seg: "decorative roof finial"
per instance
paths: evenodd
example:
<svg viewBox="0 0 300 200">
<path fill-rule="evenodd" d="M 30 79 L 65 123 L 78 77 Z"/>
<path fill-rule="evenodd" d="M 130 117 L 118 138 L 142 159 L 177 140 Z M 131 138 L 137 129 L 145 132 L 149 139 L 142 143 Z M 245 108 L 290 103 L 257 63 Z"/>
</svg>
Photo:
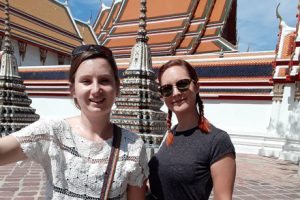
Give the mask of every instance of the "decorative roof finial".
<svg viewBox="0 0 300 200">
<path fill-rule="evenodd" d="M 147 42 L 148 40 L 146 28 L 146 10 L 147 12 L 146 5 L 146 0 L 141 0 L 140 14 L 139 21 L 139 29 L 137 39 L 137 41 Z"/>
<path fill-rule="evenodd" d="M 90 10 L 90 17 L 87 22 L 89 25 L 91 23 L 92 15 L 92 10 Z"/>
<path fill-rule="evenodd" d="M 236 45 L 237 50 L 239 48 L 240 36 L 238 36 L 237 38 Z"/>
<path fill-rule="evenodd" d="M 246 51 L 246 52 L 250 52 L 250 45 L 249 43 Z"/>
<path fill-rule="evenodd" d="M 222 46 L 219 54 L 219 58 L 224 58 L 224 51 Z"/>
<path fill-rule="evenodd" d="M 282 17 L 279 12 L 279 8 L 280 4 L 279 2 L 276 8 L 276 16 L 280 21 L 279 25 L 280 23 L 281 25 Z"/>
<path fill-rule="evenodd" d="M 5 4 L 4 11 L 5 15 L 4 20 L 5 20 L 5 24 L 4 31 L 5 29 L 4 42 L 4 47 L 3 51 L 7 53 L 11 54 L 13 53 L 13 49 L 10 38 L 11 32 L 10 34 L 11 26 L 10 28 L 9 13 L 9 5 L 8 0 L 5 0 Z"/>
</svg>

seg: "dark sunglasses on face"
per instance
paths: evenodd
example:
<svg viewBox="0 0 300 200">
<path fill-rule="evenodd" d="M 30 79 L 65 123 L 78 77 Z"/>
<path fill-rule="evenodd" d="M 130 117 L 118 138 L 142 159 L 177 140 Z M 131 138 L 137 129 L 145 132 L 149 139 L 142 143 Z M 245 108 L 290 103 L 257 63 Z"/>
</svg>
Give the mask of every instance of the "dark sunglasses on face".
<svg viewBox="0 0 300 200">
<path fill-rule="evenodd" d="M 72 57 L 75 57 L 83 53 L 88 51 L 92 51 L 97 53 L 106 55 L 108 57 L 112 57 L 112 51 L 108 48 L 104 46 L 100 45 L 80 45 L 82 46 L 78 46 L 73 49 L 72 53 Z"/>
<path fill-rule="evenodd" d="M 176 88 L 181 92 L 184 92 L 188 90 L 191 82 L 193 81 L 190 79 L 180 79 L 182 80 L 178 80 L 175 84 Z M 172 84 L 167 84 L 160 87 L 160 93 L 163 95 L 161 96 L 167 97 L 171 96 L 173 93 L 173 88 L 174 88 Z"/>
</svg>

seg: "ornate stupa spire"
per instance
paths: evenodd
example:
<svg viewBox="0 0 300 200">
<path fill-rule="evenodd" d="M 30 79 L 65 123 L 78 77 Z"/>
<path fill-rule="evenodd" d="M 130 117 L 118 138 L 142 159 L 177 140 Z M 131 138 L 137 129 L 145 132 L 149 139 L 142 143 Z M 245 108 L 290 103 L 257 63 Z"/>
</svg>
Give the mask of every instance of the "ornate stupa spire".
<svg viewBox="0 0 300 200">
<path fill-rule="evenodd" d="M 148 40 L 146 28 L 146 0 L 141 0 L 140 14 L 139 29 L 137 38 L 137 42 L 142 41 L 142 42 L 146 42 L 146 44 Z"/>
<path fill-rule="evenodd" d="M 158 86 L 155 73 L 152 67 L 151 52 L 147 44 L 148 38 L 146 28 L 146 0 L 141 0 L 139 28 L 137 35 L 136 43 L 132 49 L 130 63 L 128 69 L 124 72 L 123 87 L 121 90 L 120 95 L 116 102 L 116 109 L 113 110 L 112 121 L 124 128 L 139 133 L 146 143 L 147 146 L 158 146 L 162 139 L 166 129 L 166 114 L 160 110 L 163 103 L 160 99 L 160 95 L 158 91 Z"/>
<path fill-rule="evenodd" d="M 5 0 L 5 32 L 3 50 L 2 48 L 3 54 L 1 58 L 0 79 L 0 137 L 6 135 L 10 133 L 18 130 L 39 119 L 39 115 L 35 114 L 35 109 L 30 107 L 31 101 L 25 92 L 25 87 L 21 78 L 18 73 L 17 60 L 13 54 L 14 52 L 10 37 L 9 6 L 8 0 Z"/>
<path fill-rule="evenodd" d="M 13 55 L 14 50 L 13 49 L 10 38 L 10 30 L 11 30 L 10 26 L 9 9 L 9 5 L 8 0 L 6 0 L 4 9 L 5 8 L 4 12 L 5 16 L 4 18 L 5 22 L 5 28 L 4 26 L 5 33 L 3 41 L 4 45 L 3 46 L 3 53 L 2 60 L 4 60 L 5 61 L 1 62 L 0 75 L 2 76 L 19 77 L 17 68 L 17 64 L 16 59 Z"/>
<path fill-rule="evenodd" d="M 137 33 L 136 43 L 132 50 L 131 55 L 131 61 L 129 66 L 127 70 L 141 70 L 145 72 L 150 72 L 154 74 L 155 75 L 154 71 L 152 67 L 151 51 L 147 44 L 148 40 L 146 28 L 146 10 L 147 12 L 146 5 L 146 0 L 141 0 L 140 14 L 139 25 L 139 29 Z"/>
<path fill-rule="evenodd" d="M 4 9 L 5 18 L 4 16 L 5 21 L 5 25 L 4 30 L 5 28 L 4 46 L 4 52 L 11 53 L 11 54 L 13 53 L 13 49 L 10 38 L 10 30 L 11 30 L 10 26 L 9 9 L 9 4 L 7 0 L 5 2 L 5 11 Z"/>
</svg>

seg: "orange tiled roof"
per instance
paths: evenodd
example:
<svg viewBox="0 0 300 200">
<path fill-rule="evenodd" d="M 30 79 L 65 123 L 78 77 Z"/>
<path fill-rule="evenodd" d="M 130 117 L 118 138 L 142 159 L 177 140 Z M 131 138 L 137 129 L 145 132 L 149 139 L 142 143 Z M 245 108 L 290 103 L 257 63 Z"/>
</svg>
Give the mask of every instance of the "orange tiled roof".
<svg viewBox="0 0 300 200">
<path fill-rule="evenodd" d="M 278 72 L 277 78 L 286 78 L 286 77 L 288 74 L 288 69 L 286 68 L 280 68 Z"/>
<path fill-rule="evenodd" d="M 164 0 L 163 3 L 159 0 L 152 0 L 147 2 L 147 28 L 149 39 L 149 43 L 153 55 L 199 54 L 204 53 L 224 51 L 231 52 L 236 50 L 235 44 L 236 42 L 235 18 L 236 12 L 236 0 L 205 0 L 201 1 L 195 0 Z M 117 57 L 129 57 L 131 49 L 135 42 L 136 34 L 138 30 L 140 4 L 140 0 L 115 0 L 110 9 L 103 9 L 99 14 L 94 26 L 94 29 L 99 39 L 100 43 L 112 48 Z M 230 28 L 225 27 L 230 26 Z"/>
<path fill-rule="evenodd" d="M 24 1 L 16 0 L 9 0 L 10 8 L 10 20 L 12 31 L 12 38 L 19 40 L 63 54 L 68 55 L 75 46 L 82 44 L 82 39 L 79 32 L 67 7 L 55 1 L 49 0 L 28 0 Z M 3 34 L 4 26 L 4 0 L 0 0 L 0 34 Z"/>
<path fill-rule="evenodd" d="M 294 41 L 295 41 L 296 34 L 293 32 L 289 34 L 284 37 L 283 48 L 281 58 L 286 59 L 290 58 L 290 57 L 292 54 Z"/>
<path fill-rule="evenodd" d="M 94 33 L 94 32 L 91 26 L 88 24 L 79 20 L 75 19 L 75 22 L 81 35 L 83 38 L 83 42 L 86 44 L 97 44 L 99 43 L 95 34 Z"/>
</svg>

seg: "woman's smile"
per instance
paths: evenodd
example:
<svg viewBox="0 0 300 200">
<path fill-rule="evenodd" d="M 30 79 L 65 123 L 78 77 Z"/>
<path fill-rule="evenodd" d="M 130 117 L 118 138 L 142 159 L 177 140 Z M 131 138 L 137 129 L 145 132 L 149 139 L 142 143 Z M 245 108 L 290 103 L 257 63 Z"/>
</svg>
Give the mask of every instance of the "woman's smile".
<svg viewBox="0 0 300 200">
<path fill-rule="evenodd" d="M 181 99 L 177 99 L 172 102 L 173 105 L 175 106 L 179 106 L 183 104 L 185 102 L 186 98 L 179 98 Z"/>
<path fill-rule="evenodd" d="M 96 104 L 100 104 L 104 102 L 105 100 L 105 98 L 101 97 L 103 98 L 91 98 L 88 100 L 92 103 Z"/>
</svg>

